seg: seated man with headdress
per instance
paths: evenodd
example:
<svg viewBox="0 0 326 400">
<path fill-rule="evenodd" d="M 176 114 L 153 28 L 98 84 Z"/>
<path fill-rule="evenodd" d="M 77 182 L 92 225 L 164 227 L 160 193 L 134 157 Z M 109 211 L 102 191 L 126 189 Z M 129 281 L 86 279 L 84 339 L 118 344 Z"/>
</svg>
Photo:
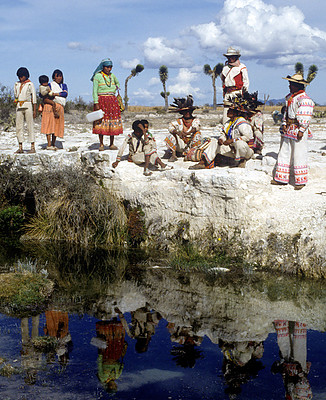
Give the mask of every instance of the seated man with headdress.
<svg viewBox="0 0 326 400">
<path fill-rule="evenodd" d="M 188 169 L 198 169 L 213 168 L 216 156 L 219 155 L 235 160 L 237 162 L 237 166 L 244 168 L 246 164 L 246 161 L 253 157 L 254 152 L 248 145 L 249 141 L 253 139 L 253 133 L 251 125 L 243 116 L 249 110 L 243 105 L 243 101 L 238 97 L 236 100 L 229 104 L 227 115 L 229 119 L 224 126 L 218 140 L 213 138 L 205 150 L 203 151 L 201 159 L 199 163 L 192 166 Z"/>
<path fill-rule="evenodd" d="M 190 150 L 196 148 L 201 144 L 200 121 L 198 118 L 193 116 L 193 110 L 198 107 L 193 106 L 193 97 L 189 95 L 185 98 L 174 98 L 174 104 L 171 104 L 170 112 L 179 112 L 183 117 L 169 123 L 169 129 L 170 134 L 166 137 L 165 141 L 168 147 L 173 152 L 169 160 L 171 162 L 177 161 L 177 153 L 181 153 L 182 156 L 185 156 L 185 160 L 188 160 L 187 155 Z"/>
<path fill-rule="evenodd" d="M 243 92 L 243 101 L 247 103 L 247 112 L 243 116 L 247 119 L 251 126 L 253 131 L 253 140 L 248 144 L 253 150 L 255 154 L 262 154 L 262 150 L 264 145 L 263 132 L 264 134 L 264 118 L 262 112 L 257 107 L 264 104 L 258 100 L 258 92 L 251 93 L 247 92 Z"/>
</svg>

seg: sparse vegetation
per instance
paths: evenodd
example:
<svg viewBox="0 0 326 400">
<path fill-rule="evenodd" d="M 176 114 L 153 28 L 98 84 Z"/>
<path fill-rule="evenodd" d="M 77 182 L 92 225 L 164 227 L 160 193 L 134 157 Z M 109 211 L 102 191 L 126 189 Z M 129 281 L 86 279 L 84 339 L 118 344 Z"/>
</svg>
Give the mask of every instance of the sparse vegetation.
<svg viewBox="0 0 326 400">
<path fill-rule="evenodd" d="M 12 272 L 8 273 L 0 274 L 0 305 L 7 313 L 19 316 L 28 315 L 39 312 L 44 309 L 53 290 L 53 282 L 46 278 L 42 274 L 26 272 Z"/>
<path fill-rule="evenodd" d="M 15 125 L 15 119 L 16 115 L 15 110 L 16 107 L 14 101 L 14 97 L 13 90 L 5 86 L 0 84 L 0 126 L 2 126 L 2 129 L 6 131 L 7 130 L 11 127 Z"/>
</svg>

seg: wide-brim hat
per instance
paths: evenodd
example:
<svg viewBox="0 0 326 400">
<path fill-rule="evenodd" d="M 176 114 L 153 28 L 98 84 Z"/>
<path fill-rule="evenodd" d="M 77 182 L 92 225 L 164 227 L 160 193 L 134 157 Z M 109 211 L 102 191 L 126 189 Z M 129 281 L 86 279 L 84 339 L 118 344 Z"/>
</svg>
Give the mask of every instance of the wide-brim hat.
<svg viewBox="0 0 326 400">
<path fill-rule="evenodd" d="M 240 50 L 237 50 L 232 47 L 230 47 L 226 50 L 228 51 L 224 54 L 223 54 L 225 57 L 236 56 L 240 57 L 241 55 Z"/>
<path fill-rule="evenodd" d="M 288 81 L 296 83 L 305 85 L 309 85 L 308 81 L 305 80 L 301 74 L 295 73 L 295 74 L 291 76 L 289 75 L 286 77 L 281 78 L 287 80 L 289 80 Z"/>
</svg>

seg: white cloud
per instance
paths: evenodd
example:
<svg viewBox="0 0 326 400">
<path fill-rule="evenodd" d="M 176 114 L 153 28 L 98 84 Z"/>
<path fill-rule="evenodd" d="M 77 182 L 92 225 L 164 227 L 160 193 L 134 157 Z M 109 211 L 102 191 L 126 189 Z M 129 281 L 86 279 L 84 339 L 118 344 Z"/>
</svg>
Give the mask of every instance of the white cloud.
<svg viewBox="0 0 326 400">
<path fill-rule="evenodd" d="M 185 376 L 183 372 L 172 371 L 152 368 L 153 369 L 149 369 L 133 373 L 128 373 L 124 374 L 124 378 L 119 385 L 119 392 L 134 390 L 147 384 L 160 383 L 178 378 L 179 379 Z"/>
<path fill-rule="evenodd" d="M 97 52 L 101 51 L 101 47 L 94 45 L 87 45 L 80 42 L 69 42 L 67 46 L 69 49 L 73 50 L 84 51 L 93 52 Z"/>
<path fill-rule="evenodd" d="M 290 65 L 297 61 L 308 62 L 309 56 L 326 51 L 326 32 L 310 26 L 304 22 L 304 14 L 295 6 L 276 7 L 261 0 L 225 0 L 223 8 L 217 16 L 217 21 L 191 26 L 189 32 L 197 37 L 200 46 L 204 49 L 210 48 L 220 52 L 220 57 L 229 45 L 240 48 L 244 57 L 255 59 L 263 64 Z"/>
<path fill-rule="evenodd" d="M 145 89 L 141 89 L 134 91 L 132 94 L 133 97 L 135 97 L 147 100 L 153 100 L 157 95 L 157 93 L 153 93 Z"/>
<path fill-rule="evenodd" d="M 127 61 L 129 60 L 121 60 L 120 63 L 121 67 L 125 69 L 131 69 L 135 68 L 138 64 L 141 64 L 140 60 L 138 58 L 134 58 L 134 59 Z"/>
<path fill-rule="evenodd" d="M 192 62 L 191 58 L 186 55 L 183 50 L 176 47 L 174 43 L 169 43 L 165 38 L 161 37 L 150 37 L 145 41 L 143 45 L 145 58 L 146 62 L 152 67 L 158 67 L 162 65 L 167 65 L 170 67 L 185 67 L 190 66 Z"/>
<path fill-rule="evenodd" d="M 160 83 L 160 79 L 157 77 L 153 77 L 149 80 L 148 84 L 149 86 L 153 86 L 158 84 Z"/>
<path fill-rule="evenodd" d="M 200 88 L 193 86 L 194 81 L 198 80 L 198 74 L 189 70 L 188 68 L 181 68 L 177 76 L 174 80 L 176 83 L 173 85 L 168 85 L 168 89 L 172 96 L 177 96 L 184 97 L 188 95 L 188 94 L 192 94 L 194 98 L 201 98 L 200 92 Z"/>
</svg>

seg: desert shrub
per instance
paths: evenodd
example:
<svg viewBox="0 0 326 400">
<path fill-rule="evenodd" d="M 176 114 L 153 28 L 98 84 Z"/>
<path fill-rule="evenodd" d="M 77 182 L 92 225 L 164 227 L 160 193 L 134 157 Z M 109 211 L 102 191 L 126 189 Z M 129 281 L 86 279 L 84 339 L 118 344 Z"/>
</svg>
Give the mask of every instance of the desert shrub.
<svg viewBox="0 0 326 400">
<path fill-rule="evenodd" d="M 77 97 L 73 100 L 68 100 L 66 103 L 65 108 L 65 112 L 68 113 L 72 111 L 72 110 L 89 112 L 93 111 L 93 103 L 89 102 L 90 103 L 85 102 L 85 100 L 80 96 L 78 97 Z"/>
<path fill-rule="evenodd" d="M 0 84 L 0 126 L 1 124 L 4 130 L 8 130 L 11 126 L 14 126 L 15 122 L 15 109 L 16 107 L 14 101 L 14 97 L 13 90 L 7 87 Z"/>
</svg>

